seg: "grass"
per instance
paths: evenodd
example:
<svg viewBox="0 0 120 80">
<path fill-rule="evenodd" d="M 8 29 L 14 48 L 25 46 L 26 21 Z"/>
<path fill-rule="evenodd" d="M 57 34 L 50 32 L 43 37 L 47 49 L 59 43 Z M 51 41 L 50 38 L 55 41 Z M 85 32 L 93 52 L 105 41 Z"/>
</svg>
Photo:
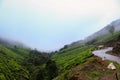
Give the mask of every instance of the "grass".
<svg viewBox="0 0 120 80">
<path fill-rule="evenodd" d="M 14 52 L 20 56 L 24 58 L 25 57 L 27 57 L 29 53 L 29 50 L 21 47 L 6 47 L 9 49 Z"/>
<path fill-rule="evenodd" d="M 28 79 L 29 78 L 29 74 L 27 70 L 20 65 L 22 64 L 20 64 L 23 59 L 23 57 L 18 54 L 10 49 L 4 46 L 0 45 L 0 80 L 21 80 Z"/>
<path fill-rule="evenodd" d="M 65 72 L 53 79 L 54 80 L 69 80 L 71 75 L 72 75 L 72 70 L 66 70 Z"/>
<path fill-rule="evenodd" d="M 93 53 L 92 55 L 91 50 L 95 49 L 94 48 L 94 46 L 80 46 L 82 47 L 78 47 L 78 48 L 67 51 L 64 53 L 60 53 L 62 52 L 57 53 L 54 55 L 52 57 L 53 60 L 57 62 L 56 63 L 59 69 L 59 76 L 54 79 L 55 80 L 68 80 L 68 78 L 70 78 L 71 73 L 71 69 L 76 66 L 82 64 L 88 60 L 89 58 L 93 56 Z"/>
<path fill-rule="evenodd" d="M 116 71 L 119 72 L 120 68 L 120 65 L 114 62 L 114 63 L 117 68 L 117 70 L 112 70 L 108 69 L 107 67 L 110 62 L 111 61 L 102 61 L 102 59 L 98 57 L 92 56 L 90 52 L 90 50 L 92 50 L 96 47 L 92 46 L 83 46 L 77 49 L 72 50 L 74 51 L 70 50 L 72 51 L 70 52 L 59 54 L 55 54 L 57 55 L 53 56 L 53 58 L 56 62 L 60 70 L 59 76 L 58 76 L 52 80 L 75 80 L 73 79 L 77 80 L 75 79 L 86 80 L 93 80 L 104 79 L 108 79 L 112 80 L 115 79 L 115 75 Z M 118 78 L 120 79 L 120 74 L 118 74 Z M 74 57 L 70 57 L 73 55 L 74 55 Z M 78 50 L 79 52 L 76 51 Z"/>
<path fill-rule="evenodd" d="M 92 49 L 93 49 L 93 46 L 84 46 L 77 48 L 66 52 L 64 53 L 57 53 L 51 58 L 55 61 L 56 61 L 57 64 L 60 70 L 61 73 L 63 71 L 64 73 L 64 70 L 68 70 L 74 66 L 75 66 L 82 63 L 86 61 L 87 59 L 88 58 L 92 56 L 93 55 L 88 52 Z"/>
</svg>

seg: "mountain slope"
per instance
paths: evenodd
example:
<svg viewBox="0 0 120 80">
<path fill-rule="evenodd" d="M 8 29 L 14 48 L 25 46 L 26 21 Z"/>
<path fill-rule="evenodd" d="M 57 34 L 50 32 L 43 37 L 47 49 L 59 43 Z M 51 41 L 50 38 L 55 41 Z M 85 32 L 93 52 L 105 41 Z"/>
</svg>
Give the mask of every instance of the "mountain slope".
<svg viewBox="0 0 120 80">
<path fill-rule="evenodd" d="M 0 45 L 0 80 L 25 80 L 29 78 L 29 74 L 27 70 L 22 66 L 21 67 L 21 63 L 23 59 L 23 57 L 18 54 L 17 54 L 11 50 L 4 46 Z"/>
<path fill-rule="evenodd" d="M 95 41 L 100 39 L 107 35 L 110 35 L 111 33 L 109 31 L 112 25 L 114 27 L 115 31 L 113 32 L 117 32 L 120 31 L 120 19 L 117 20 L 112 22 L 106 26 L 102 29 L 89 36 L 83 40 L 80 40 L 75 42 L 68 46 L 74 45 L 78 46 L 76 45 L 81 45 L 91 42 L 89 43 L 94 43 Z"/>
<path fill-rule="evenodd" d="M 54 79 L 55 80 L 68 80 L 70 77 L 71 73 L 71 69 L 76 66 L 82 64 L 88 60 L 89 58 L 93 56 L 90 51 L 95 47 L 93 46 L 82 46 L 77 48 L 69 50 L 64 50 L 57 53 L 52 56 L 52 58 L 56 63 L 58 67 L 59 71 L 59 76 Z"/>
<path fill-rule="evenodd" d="M 49 77 L 53 74 L 49 72 L 55 72 L 55 70 L 53 71 L 50 70 L 51 66 L 54 67 L 56 67 L 56 63 L 55 65 L 54 61 L 50 60 L 49 55 L 48 53 L 42 52 L 35 50 L 30 49 L 17 46 L 9 46 L 11 45 L 7 46 L 2 44 L 2 46 L 0 43 L 0 80 L 41 80 L 45 79 L 47 80 L 51 80 L 51 77 Z M 57 74 L 57 67 L 56 69 L 56 73 L 52 78 L 56 76 Z M 38 78 L 41 77 L 41 79 Z"/>
<path fill-rule="evenodd" d="M 102 59 L 98 57 L 94 56 L 92 56 L 91 51 L 95 49 L 97 49 L 97 45 L 101 44 L 107 46 L 112 46 L 112 47 L 116 44 L 118 40 L 117 40 L 120 35 L 120 20 L 119 20 L 112 22 L 112 23 L 99 31 L 85 39 L 86 40 L 82 40 L 72 43 L 71 45 L 67 45 L 67 47 L 62 48 L 62 49 L 52 56 L 52 59 L 57 62 L 56 63 L 59 69 L 59 76 L 54 79 L 55 80 L 87 80 L 96 80 L 100 79 L 101 80 L 106 79 L 115 80 L 116 78 L 116 71 L 109 70 L 107 67 L 110 62 L 111 61 L 104 60 L 106 61 L 102 61 Z M 109 30 L 112 24 L 113 25 L 115 29 L 113 36 L 109 31 Z M 114 63 L 117 68 L 118 71 L 120 71 L 120 65 L 116 63 Z M 89 54 L 90 55 L 87 55 L 85 54 Z M 85 57 L 83 56 L 85 55 Z M 118 75 L 120 75 L 119 73 Z M 120 80 L 120 77 L 119 78 Z"/>
<path fill-rule="evenodd" d="M 101 80 L 105 80 L 103 79 L 108 80 L 108 79 L 111 80 L 116 80 L 116 73 L 117 73 L 119 80 L 120 78 L 120 73 L 119 75 L 120 69 L 120 64 L 119 64 L 115 62 L 113 62 L 115 65 L 117 69 L 115 70 L 111 70 L 106 67 L 110 64 L 111 61 L 106 60 L 104 61 L 100 58 L 92 55 L 91 52 L 92 51 L 98 49 L 96 45 L 83 45 L 85 46 L 74 47 L 76 46 L 71 47 L 73 46 L 68 46 L 67 48 L 63 49 L 59 52 L 53 55 L 52 58 L 54 60 L 55 60 L 58 67 L 60 71 L 59 76 L 54 79 L 55 80 L 99 80 L 97 79 Z M 114 44 L 116 44 L 120 35 L 120 32 L 116 32 L 116 33 L 113 34 L 115 35 L 107 35 L 103 37 L 105 38 L 100 39 L 97 41 L 99 42 L 99 40 L 101 41 L 100 44 L 101 43 L 106 46 L 114 46 Z"/>
<path fill-rule="evenodd" d="M 120 37 L 120 20 L 119 20 L 112 22 L 112 23 L 101 30 L 90 36 L 84 40 L 81 40 L 77 42 L 75 42 L 70 45 L 66 45 L 58 51 L 49 54 L 45 52 L 41 52 L 35 49 L 36 50 L 29 49 L 13 41 L 12 42 L 4 39 L 0 39 L 0 80 L 99 80 L 97 79 L 101 80 L 108 79 L 115 80 L 116 73 L 118 72 L 118 79 L 120 79 L 120 73 L 119 75 L 120 69 L 120 65 L 115 62 L 113 62 L 115 65 L 117 69 L 115 70 L 111 70 L 107 68 L 108 65 L 111 61 L 106 60 L 104 61 L 100 58 L 93 55 L 92 52 L 94 50 L 98 49 L 97 45 L 98 46 L 100 44 L 105 45 L 105 47 L 109 46 L 113 46 L 118 53 L 120 53 L 118 45 L 116 47 L 116 43 L 119 43 Z M 109 32 L 111 25 L 113 25 L 115 29 L 115 31 L 113 35 Z"/>
</svg>

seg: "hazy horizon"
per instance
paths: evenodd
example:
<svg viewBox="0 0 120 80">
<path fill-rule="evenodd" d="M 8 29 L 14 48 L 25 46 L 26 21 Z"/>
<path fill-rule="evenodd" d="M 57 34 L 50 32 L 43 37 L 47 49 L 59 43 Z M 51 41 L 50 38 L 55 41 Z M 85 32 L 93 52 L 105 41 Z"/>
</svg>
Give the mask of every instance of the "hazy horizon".
<svg viewBox="0 0 120 80">
<path fill-rule="evenodd" d="M 62 47 L 66 44 L 70 44 L 71 42 L 83 39 L 97 31 L 101 29 L 111 22 L 120 18 L 120 1 L 118 0 L 98 0 L 100 1 L 92 0 L 0 0 L 0 36 L 21 42 L 22 42 L 29 46 L 33 48 L 36 48 L 43 51 L 49 51 L 56 50 Z"/>
</svg>

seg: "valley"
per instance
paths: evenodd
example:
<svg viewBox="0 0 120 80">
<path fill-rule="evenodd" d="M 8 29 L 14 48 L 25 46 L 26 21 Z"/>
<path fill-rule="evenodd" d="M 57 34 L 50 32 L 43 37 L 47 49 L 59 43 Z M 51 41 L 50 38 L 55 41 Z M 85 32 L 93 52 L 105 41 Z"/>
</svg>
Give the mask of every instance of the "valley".
<svg viewBox="0 0 120 80">
<path fill-rule="evenodd" d="M 119 43 L 120 39 L 120 35 L 119 26 L 117 25 L 119 20 L 118 20 L 116 25 L 116 22 L 111 23 L 118 26 L 113 27 L 118 30 L 115 30 L 114 33 L 110 33 L 109 30 L 110 26 L 108 26 L 101 30 L 97 32 L 98 33 L 96 34 L 101 33 L 103 34 L 97 35 L 95 36 L 96 33 L 94 34 L 90 36 L 84 40 L 77 41 L 72 43 L 68 45 L 66 45 L 62 48 L 56 51 L 50 52 L 43 52 L 36 49 L 32 49 L 23 45 L 19 43 L 20 44 L 15 43 L 14 45 L 9 42 L 9 41 L 2 39 L 0 41 L 0 80 L 116 80 L 118 77 L 118 80 L 120 79 L 120 50 L 119 52 L 120 47 Z M 108 69 L 107 66 L 112 62 L 116 67 L 116 69 L 114 70 Z M 103 47 L 102 49 L 97 46 L 103 45 Z M 104 35 L 102 32 L 107 32 Z M 105 60 L 102 60 L 103 57 L 105 57 Z M 116 75 L 117 73 L 117 77 Z"/>
</svg>

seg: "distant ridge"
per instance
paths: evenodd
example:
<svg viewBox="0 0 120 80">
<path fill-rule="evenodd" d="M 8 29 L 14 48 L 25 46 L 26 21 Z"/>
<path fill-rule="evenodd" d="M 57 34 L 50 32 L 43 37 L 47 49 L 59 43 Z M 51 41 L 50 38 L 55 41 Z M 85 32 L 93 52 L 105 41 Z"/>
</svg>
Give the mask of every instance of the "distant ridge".
<svg viewBox="0 0 120 80">
<path fill-rule="evenodd" d="M 111 25 L 115 28 L 115 32 L 120 31 L 120 19 L 116 20 L 112 22 L 106 26 L 102 29 L 97 32 L 96 32 L 93 34 L 89 36 L 83 40 L 80 40 L 72 43 L 68 46 L 75 45 L 73 46 L 77 45 L 75 46 L 82 45 L 83 45 L 89 42 L 94 40 L 99 39 L 104 36 L 110 34 L 109 31 L 109 30 L 111 26 Z"/>
<path fill-rule="evenodd" d="M 0 37 L 0 44 L 4 45 L 5 46 L 12 46 L 25 47 L 23 48 L 27 47 L 26 48 L 28 47 L 26 45 L 22 43 L 17 41 L 11 40 L 5 39 L 7 38 Z"/>
</svg>

